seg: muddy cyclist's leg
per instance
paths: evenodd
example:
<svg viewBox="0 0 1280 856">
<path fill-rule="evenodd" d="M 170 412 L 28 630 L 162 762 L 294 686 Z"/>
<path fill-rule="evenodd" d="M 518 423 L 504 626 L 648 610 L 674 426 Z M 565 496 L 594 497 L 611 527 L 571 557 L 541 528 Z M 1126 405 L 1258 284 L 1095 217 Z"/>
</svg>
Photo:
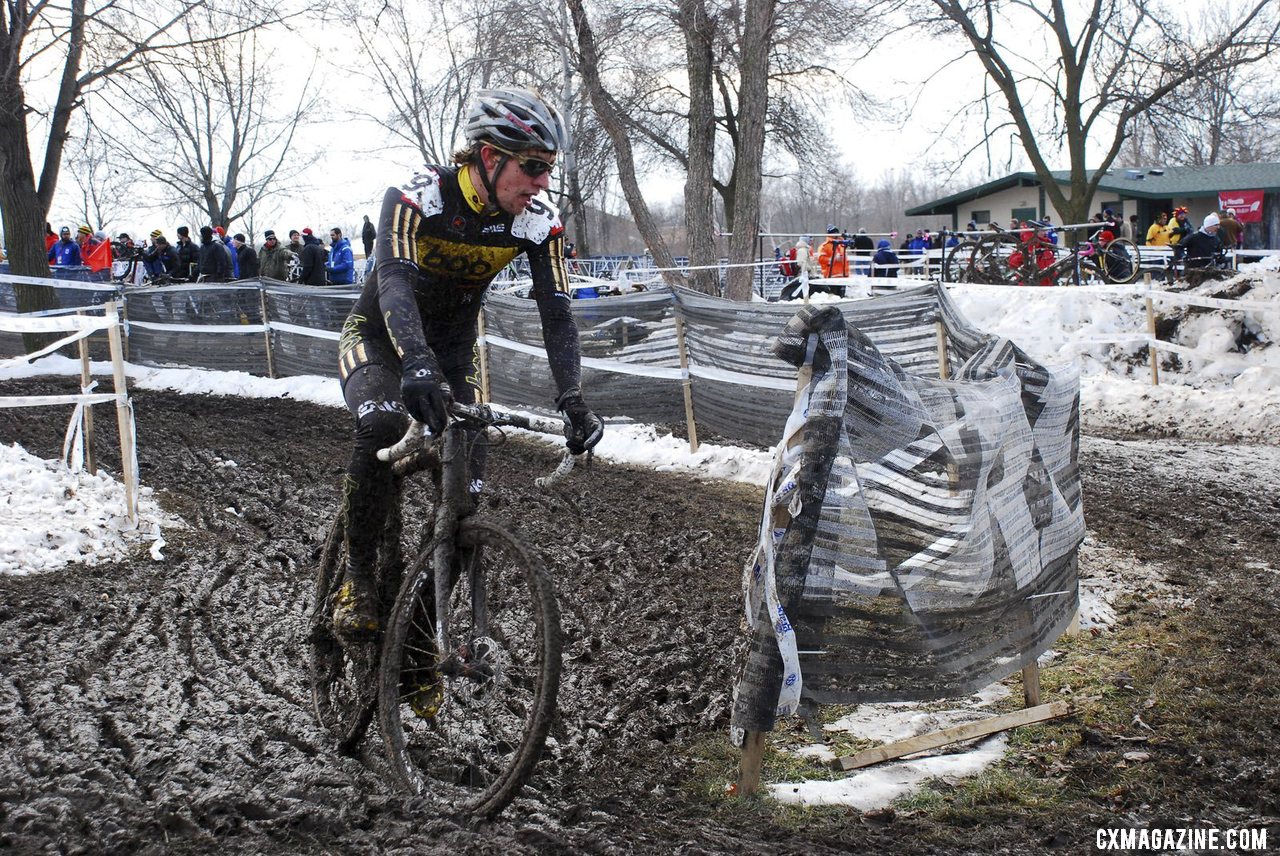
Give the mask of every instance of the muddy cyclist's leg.
<svg viewBox="0 0 1280 856">
<path fill-rule="evenodd" d="M 407 417 L 400 403 L 399 373 L 380 361 L 360 365 L 344 377 L 343 390 L 346 403 L 356 420 L 353 450 L 343 482 L 342 513 L 344 517 L 348 562 L 334 617 L 338 629 L 348 632 L 374 632 L 380 627 L 376 572 L 378 543 L 391 509 L 393 490 L 390 465 L 376 459 L 377 451 L 392 444 L 402 436 L 407 425 Z"/>
</svg>

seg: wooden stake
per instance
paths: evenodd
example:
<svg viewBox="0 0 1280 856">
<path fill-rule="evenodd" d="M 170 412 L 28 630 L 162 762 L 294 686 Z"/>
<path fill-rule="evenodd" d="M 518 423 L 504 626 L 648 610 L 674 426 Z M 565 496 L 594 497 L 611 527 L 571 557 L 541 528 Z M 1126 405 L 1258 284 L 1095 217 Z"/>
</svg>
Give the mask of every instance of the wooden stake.
<svg viewBox="0 0 1280 856">
<path fill-rule="evenodd" d="M 1071 713 L 1071 706 L 1065 702 L 1053 702 L 955 726 L 876 747 L 834 760 L 830 764 L 836 771 L 849 771 L 962 741 L 976 738 L 1022 726 L 1061 717 Z"/>
<path fill-rule="evenodd" d="M 1022 669 L 1025 708 L 1033 708 L 1040 705 L 1041 693 L 1039 667 L 1037 662 L 1033 661 Z"/>
<path fill-rule="evenodd" d="M 266 289 L 260 285 L 260 307 L 262 322 L 266 328 L 264 331 L 268 377 L 274 379 L 276 376 L 274 365 L 271 331 L 269 323 Z"/>
<path fill-rule="evenodd" d="M 93 451 L 93 437 L 94 433 L 92 404 L 85 404 L 83 411 L 83 420 L 85 465 L 88 473 L 92 474 L 96 472 L 95 461 Z M 81 392 L 86 392 L 91 382 L 90 357 L 89 352 L 88 337 L 82 337 L 77 342 L 81 366 Z M 87 314 L 82 310 L 76 314 L 83 317 Z"/>
<path fill-rule="evenodd" d="M 488 365 L 488 347 L 485 341 L 486 329 L 486 310 L 482 307 L 477 320 L 479 338 L 478 356 L 480 379 L 480 387 L 481 403 L 490 403 L 490 385 Z"/>
<path fill-rule="evenodd" d="M 1072 618 L 1067 628 L 1064 632 L 1065 636 L 1074 638 L 1079 636 L 1082 630 L 1081 625 L 1079 608 L 1077 608 L 1074 613 Z"/>
<path fill-rule="evenodd" d="M 1155 343 L 1156 337 L 1156 324 L 1152 299 L 1148 296 L 1145 301 L 1149 334 L 1151 341 L 1149 345 L 1149 354 L 1150 368 L 1153 386 L 1159 385 L 1159 375 L 1158 356 Z M 1150 290 L 1151 282 L 1151 273 L 1143 275 L 1146 287 Z"/>
<path fill-rule="evenodd" d="M 128 403 L 121 334 L 121 324 L 118 316 L 116 303 L 112 301 L 104 304 L 104 312 L 112 322 L 107 331 L 113 367 L 114 390 L 117 396 L 116 404 L 121 456 L 121 465 L 126 491 L 126 506 L 128 519 L 136 525 L 138 518 L 138 507 L 137 474 L 135 467 L 135 442 L 132 419 Z"/>
<path fill-rule="evenodd" d="M 688 375 L 688 355 L 685 338 L 684 320 L 678 316 L 675 320 L 680 367 L 685 376 L 682 382 L 686 419 L 691 454 L 697 452 L 699 444 L 697 438 L 696 426 L 694 415 L 691 387 L 691 380 Z"/>
<path fill-rule="evenodd" d="M 936 322 L 937 344 L 937 348 L 939 375 L 941 379 L 946 380 L 950 378 L 949 365 L 949 361 L 947 351 L 947 338 L 946 329 L 942 321 Z"/>
<path fill-rule="evenodd" d="M 766 732 L 750 731 L 745 733 L 737 791 L 737 796 L 749 796 L 759 790 L 764 749 L 766 738 Z"/>
</svg>

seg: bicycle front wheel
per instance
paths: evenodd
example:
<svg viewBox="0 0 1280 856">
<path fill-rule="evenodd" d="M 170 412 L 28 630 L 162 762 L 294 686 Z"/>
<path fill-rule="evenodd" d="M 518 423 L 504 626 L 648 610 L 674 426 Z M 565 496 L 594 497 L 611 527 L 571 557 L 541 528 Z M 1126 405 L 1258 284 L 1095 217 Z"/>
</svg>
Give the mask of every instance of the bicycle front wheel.
<svg viewBox="0 0 1280 856">
<path fill-rule="evenodd" d="M 944 282 L 954 283 L 969 282 L 972 276 L 973 260 L 977 245 L 973 242 L 967 240 L 958 243 L 947 252 L 945 261 L 943 265 L 943 278 Z"/>
<path fill-rule="evenodd" d="M 310 661 L 309 668 L 312 697 L 317 719 L 336 739 L 339 752 L 350 755 L 362 738 L 373 718 L 373 705 L 376 699 L 374 684 L 377 650 L 376 640 L 343 643 L 334 632 L 331 619 L 335 594 L 340 584 L 345 557 L 343 518 L 340 513 L 330 528 L 317 572 L 309 622 Z"/>
<path fill-rule="evenodd" d="M 444 651 L 435 650 L 434 572 L 429 551 L 422 554 L 406 576 L 388 624 L 381 660 L 379 688 L 379 722 L 391 765 L 399 782 L 413 792 L 433 796 L 450 812 L 487 818 L 501 811 L 523 788 L 538 761 L 554 716 L 561 664 L 561 627 L 553 587 L 541 562 L 524 544 L 496 524 L 477 517 L 461 522 Z"/>
</svg>

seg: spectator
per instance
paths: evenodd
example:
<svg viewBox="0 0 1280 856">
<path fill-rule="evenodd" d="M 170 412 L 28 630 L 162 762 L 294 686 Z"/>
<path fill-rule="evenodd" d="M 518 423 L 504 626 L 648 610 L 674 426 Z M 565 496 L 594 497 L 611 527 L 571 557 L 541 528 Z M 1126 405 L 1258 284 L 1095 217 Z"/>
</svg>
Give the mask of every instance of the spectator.
<svg viewBox="0 0 1280 856">
<path fill-rule="evenodd" d="M 194 280 L 199 262 L 199 249 L 189 236 L 189 229 L 186 225 L 177 228 L 178 244 L 176 251 L 178 258 L 178 268 L 170 274 L 174 280 Z"/>
<path fill-rule="evenodd" d="M 806 273 L 809 281 L 821 275 L 820 265 L 812 254 L 809 242 L 802 236 L 786 255 L 782 255 L 780 249 L 775 251 L 776 256 L 782 260 L 779 269 L 790 281 L 783 287 L 779 300 L 793 300 L 801 291 L 805 280 L 800 275 Z M 811 291 L 822 290 L 811 286 Z"/>
<path fill-rule="evenodd" d="M 1177 207 L 1174 212 L 1174 223 L 1170 225 L 1169 236 L 1169 241 L 1173 249 L 1172 263 L 1178 263 L 1182 258 L 1185 248 L 1181 245 L 1183 241 L 1195 231 L 1189 220 L 1189 215 L 1186 207 Z"/>
<path fill-rule="evenodd" d="M 1156 219 L 1147 230 L 1145 244 L 1152 246 L 1170 246 L 1170 229 L 1168 221 L 1169 218 L 1167 212 L 1159 212 Z"/>
<path fill-rule="evenodd" d="M 1242 248 L 1243 238 L 1243 226 L 1236 217 L 1234 208 L 1229 208 L 1224 211 L 1219 212 L 1220 224 L 1220 232 L 1219 236 L 1222 242 L 1224 250 L 1232 251 Z"/>
<path fill-rule="evenodd" d="M 233 237 L 233 244 L 237 258 L 240 279 L 257 279 L 259 275 L 259 259 L 256 251 L 251 244 L 246 242 L 245 234 L 239 233 Z"/>
<path fill-rule="evenodd" d="M 366 259 L 371 256 L 376 236 L 376 230 L 368 215 L 364 215 L 364 221 L 361 234 L 364 250 L 364 255 Z"/>
<path fill-rule="evenodd" d="M 76 241 L 79 247 L 82 259 L 87 251 L 97 244 L 93 237 L 92 230 L 88 225 L 82 225 L 78 227 Z"/>
<path fill-rule="evenodd" d="M 576 243 L 572 242 L 567 242 L 565 246 L 565 250 L 564 254 L 566 259 L 577 259 Z"/>
<path fill-rule="evenodd" d="M 302 234 L 303 246 L 300 256 L 301 267 L 299 281 L 303 284 L 321 286 L 326 284 L 325 270 L 326 252 L 324 245 L 320 240 L 314 237 L 313 231 L 309 227 L 304 229 Z"/>
<path fill-rule="evenodd" d="M 349 240 L 343 237 L 341 230 L 337 227 L 333 227 L 330 232 L 331 242 L 331 249 L 328 261 L 325 265 L 329 281 L 334 284 L 345 285 L 354 283 L 354 259 Z"/>
<path fill-rule="evenodd" d="M 1176 246 L 1186 237 L 1193 233 L 1195 230 L 1189 219 L 1188 209 L 1185 207 L 1176 207 L 1174 213 L 1174 221 L 1169 228 L 1169 241 L 1171 246 Z"/>
<path fill-rule="evenodd" d="M 1215 263 L 1223 248 L 1221 240 L 1218 234 L 1220 227 L 1220 219 L 1216 213 L 1211 212 L 1205 217 L 1201 228 L 1181 240 L 1179 244 L 1185 255 L 1185 266 L 1187 270 L 1209 267 Z"/>
<path fill-rule="evenodd" d="M 1134 214 L 1129 217 L 1129 221 L 1126 236 L 1130 240 L 1137 244 L 1141 243 L 1141 236 L 1139 232 L 1138 215 Z"/>
<path fill-rule="evenodd" d="M 49 222 L 46 222 L 45 235 L 45 248 L 47 253 L 52 249 L 53 245 L 57 243 L 59 239 L 58 235 L 53 231 Z"/>
<path fill-rule="evenodd" d="M 1051 245 L 1056 246 L 1058 242 L 1058 234 L 1052 223 L 1051 216 L 1046 213 L 1041 221 L 1044 227 L 1044 239 Z"/>
<path fill-rule="evenodd" d="M 259 252 L 260 271 L 261 277 L 282 281 L 288 281 L 292 255 L 288 248 L 280 244 L 274 231 L 268 229 L 264 234 L 264 243 Z"/>
<path fill-rule="evenodd" d="M 853 247 L 855 259 L 855 272 L 861 275 L 867 275 L 870 271 L 870 259 L 875 251 L 875 245 L 864 227 L 860 227 L 853 239 Z"/>
<path fill-rule="evenodd" d="M 172 274 L 180 269 L 181 265 L 178 253 L 169 244 L 166 238 L 158 229 L 152 232 L 152 245 L 142 256 L 146 273 L 155 281 L 172 281 Z"/>
<path fill-rule="evenodd" d="M 819 249 L 818 258 L 821 275 L 825 277 L 849 277 L 849 270 L 846 249 L 846 242 L 840 235 L 840 230 L 834 225 L 828 225 L 827 230 L 827 238 Z"/>
<path fill-rule="evenodd" d="M 899 260 L 897 255 L 892 251 L 890 241 L 882 238 L 877 245 L 877 251 L 872 259 L 872 276 L 894 278 L 898 277 L 898 270 Z"/>
<path fill-rule="evenodd" d="M 221 226 L 215 226 L 214 228 L 218 241 L 222 246 L 228 257 L 230 276 L 234 280 L 240 278 L 238 257 L 231 238 L 227 236 L 225 228 Z"/>
<path fill-rule="evenodd" d="M 94 272 L 108 271 L 108 276 L 112 267 L 113 257 L 111 244 L 104 231 L 100 230 L 87 237 L 81 247 L 82 262 Z"/>
<path fill-rule="evenodd" d="M 64 226 L 61 230 L 60 239 L 49 249 L 47 257 L 51 264 L 59 266 L 78 266 L 82 264 L 82 259 L 79 245 L 72 239 L 70 229 Z"/>
<path fill-rule="evenodd" d="M 227 282 L 231 273 L 230 261 L 224 244 L 215 237 L 214 229 L 209 226 L 200 227 L 201 243 L 199 252 L 197 273 L 200 281 L 217 282 Z"/>
</svg>

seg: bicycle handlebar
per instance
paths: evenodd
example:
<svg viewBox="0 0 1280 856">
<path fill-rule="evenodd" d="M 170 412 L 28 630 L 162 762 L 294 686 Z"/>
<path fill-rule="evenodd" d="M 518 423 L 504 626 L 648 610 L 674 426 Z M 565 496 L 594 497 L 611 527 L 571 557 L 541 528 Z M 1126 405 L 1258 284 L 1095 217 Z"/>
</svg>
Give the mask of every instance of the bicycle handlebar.
<svg viewBox="0 0 1280 856">
<path fill-rule="evenodd" d="M 527 417 L 514 414 L 499 414 L 482 405 L 467 405 L 454 402 L 449 408 L 449 415 L 457 421 L 469 423 L 487 429 L 507 426 L 546 433 L 553 433 L 559 429 L 560 425 L 549 420 Z M 394 444 L 377 452 L 377 457 L 380 461 L 394 463 L 406 457 L 432 435 L 425 424 L 411 418 L 405 434 Z M 560 462 L 550 474 L 535 479 L 536 486 L 545 490 L 568 476 L 576 464 L 576 458 L 566 449 Z"/>
</svg>

